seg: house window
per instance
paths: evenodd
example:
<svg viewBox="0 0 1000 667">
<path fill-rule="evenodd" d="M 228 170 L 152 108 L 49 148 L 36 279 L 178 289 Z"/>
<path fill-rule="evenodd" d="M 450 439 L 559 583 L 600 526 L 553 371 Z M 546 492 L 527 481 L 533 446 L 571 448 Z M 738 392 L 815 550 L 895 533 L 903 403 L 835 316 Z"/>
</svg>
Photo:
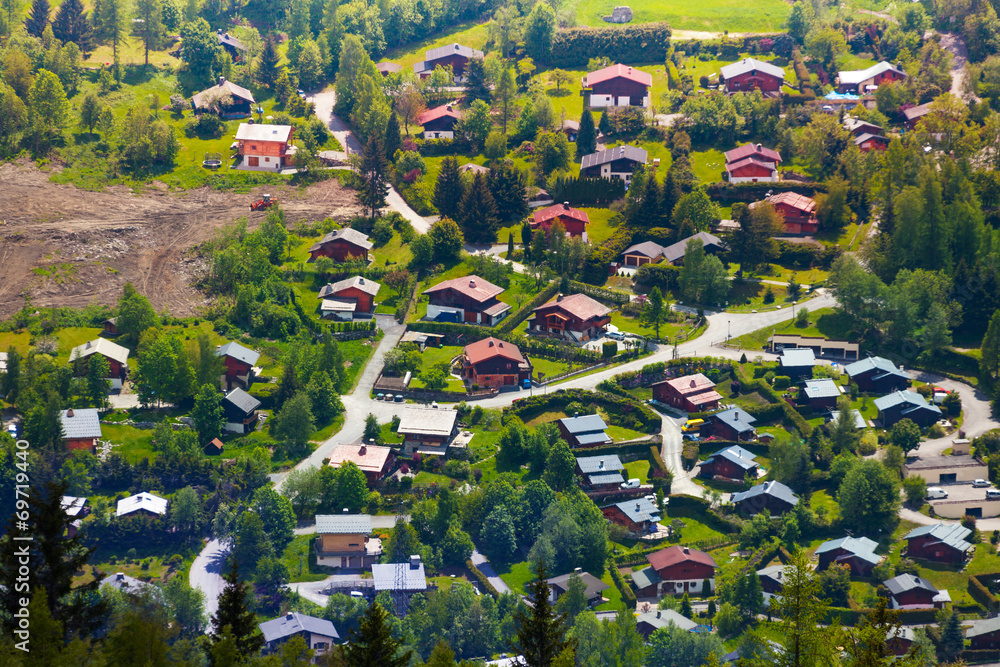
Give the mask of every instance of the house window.
<svg viewBox="0 0 1000 667">
<path fill-rule="evenodd" d="M 265 162 L 270 162 L 270 158 L 268 157 L 266 157 L 264 158 Z"/>
<path fill-rule="evenodd" d="M 257 146 L 253 144 L 250 145 L 251 150 L 257 150 Z"/>
</svg>

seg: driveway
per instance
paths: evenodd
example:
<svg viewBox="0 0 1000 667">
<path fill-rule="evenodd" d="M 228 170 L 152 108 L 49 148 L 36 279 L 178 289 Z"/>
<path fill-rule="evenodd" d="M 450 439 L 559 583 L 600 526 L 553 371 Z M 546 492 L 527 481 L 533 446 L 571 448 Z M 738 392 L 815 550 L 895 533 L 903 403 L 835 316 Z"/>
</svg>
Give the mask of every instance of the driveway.
<svg viewBox="0 0 1000 667">
<path fill-rule="evenodd" d="M 348 583 L 361 582 L 362 578 L 360 574 L 334 574 L 322 580 L 313 582 L 299 582 L 287 584 L 285 587 L 293 592 L 297 592 L 304 598 L 322 607 L 326 606 L 329 596 L 322 593 L 330 584 L 335 583 L 343 584 Z"/>
<path fill-rule="evenodd" d="M 965 67 L 968 61 L 968 52 L 965 40 L 960 34 L 951 32 L 942 32 L 941 37 L 941 47 L 953 55 L 951 70 L 952 85 L 950 90 L 951 94 L 961 99 L 969 99 L 965 92 L 965 80 L 966 72 Z"/>
<path fill-rule="evenodd" d="M 474 550 L 471 557 L 472 563 L 476 566 L 499 593 L 508 593 L 512 591 L 496 572 L 488 561 L 486 557 L 476 550 Z"/>
<path fill-rule="evenodd" d="M 193 562 L 189 575 L 189 583 L 192 588 L 200 589 L 205 594 L 205 612 L 211 618 L 216 612 L 218 608 L 218 599 L 226 583 L 222 577 L 223 568 L 229 549 L 218 540 L 214 539 L 208 542 Z M 211 622 L 206 627 L 206 632 L 211 631 Z"/>
</svg>

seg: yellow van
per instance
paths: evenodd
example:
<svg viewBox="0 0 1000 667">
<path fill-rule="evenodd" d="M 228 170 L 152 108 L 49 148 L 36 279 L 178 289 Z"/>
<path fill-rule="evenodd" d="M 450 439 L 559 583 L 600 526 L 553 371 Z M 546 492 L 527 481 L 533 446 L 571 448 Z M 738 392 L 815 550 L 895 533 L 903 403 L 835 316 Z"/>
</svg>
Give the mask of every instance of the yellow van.
<svg viewBox="0 0 1000 667">
<path fill-rule="evenodd" d="M 702 419 L 693 419 L 687 421 L 682 428 L 682 431 L 687 432 L 697 430 L 706 422 Z"/>
</svg>

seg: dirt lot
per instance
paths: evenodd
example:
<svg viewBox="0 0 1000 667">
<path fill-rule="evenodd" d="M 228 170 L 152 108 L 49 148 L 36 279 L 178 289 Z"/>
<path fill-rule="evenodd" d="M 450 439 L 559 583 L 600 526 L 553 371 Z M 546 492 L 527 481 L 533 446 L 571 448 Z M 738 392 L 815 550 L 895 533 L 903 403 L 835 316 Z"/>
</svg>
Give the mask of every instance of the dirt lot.
<svg viewBox="0 0 1000 667">
<path fill-rule="evenodd" d="M 178 194 L 152 188 L 139 195 L 123 187 L 113 187 L 103 192 L 91 192 L 49 182 L 47 175 L 28 163 L 0 164 L 0 187 L 6 204 L 0 214 L 0 318 L 8 317 L 22 307 L 26 294 L 36 306 L 82 306 L 93 301 L 109 304 L 116 302 L 125 281 L 131 281 L 159 310 L 165 307 L 175 316 L 193 315 L 206 299 L 190 285 L 200 266 L 187 250 L 211 237 L 216 230 L 244 215 L 253 228 L 266 214 L 249 212 L 249 202 L 267 191 L 281 201 L 290 224 L 301 220 L 346 219 L 359 212 L 352 193 L 331 179 L 302 189 L 283 187 L 258 188 L 248 195 L 202 188 Z"/>
</svg>

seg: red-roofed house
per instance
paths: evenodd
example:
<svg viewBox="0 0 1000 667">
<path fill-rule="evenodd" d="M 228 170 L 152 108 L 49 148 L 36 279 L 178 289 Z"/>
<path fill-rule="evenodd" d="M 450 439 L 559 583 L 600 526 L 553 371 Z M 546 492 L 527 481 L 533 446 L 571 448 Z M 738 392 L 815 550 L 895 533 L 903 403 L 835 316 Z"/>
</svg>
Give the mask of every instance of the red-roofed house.
<svg viewBox="0 0 1000 667">
<path fill-rule="evenodd" d="M 495 298 L 505 290 L 475 275 L 471 275 L 442 282 L 424 291 L 429 297 L 426 319 L 442 321 L 461 322 L 493 326 L 507 315 L 511 307 Z"/>
<path fill-rule="evenodd" d="M 647 560 L 660 579 L 655 592 L 657 596 L 666 595 L 680 595 L 686 592 L 707 594 L 714 590 L 714 579 L 716 563 L 710 555 L 705 552 L 678 545 L 676 545 L 647 555 Z M 709 591 L 703 592 L 703 586 L 706 579 L 709 583 Z"/>
<path fill-rule="evenodd" d="M 423 127 L 424 139 L 453 139 L 455 126 L 461 118 L 461 113 L 449 104 L 425 111 L 418 119 L 417 124 Z"/>
<path fill-rule="evenodd" d="M 531 378 L 532 368 L 530 361 L 523 356 L 516 345 L 490 337 L 464 347 L 462 375 L 469 384 L 485 387 L 519 386 Z"/>
<path fill-rule="evenodd" d="M 797 193 L 788 191 L 767 197 L 764 201 L 770 202 L 778 212 L 784 216 L 784 233 L 789 234 L 814 234 L 818 229 L 818 220 L 816 216 L 816 204 L 813 199 Z M 756 206 L 756 202 L 750 206 Z"/>
<path fill-rule="evenodd" d="M 542 209 L 534 211 L 530 227 L 534 230 L 541 228 L 547 232 L 556 221 L 561 222 L 569 236 L 585 238 L 587 224 L 589 224 L 589 217 L 584 211 L 570 207 L 567 201 Z"/>
<path fill-rule="evenodd" d="M 594 72 L 589 73 L 582 78 L 582 86 L 584 90 L 590 89 L 590 107 L 634 106 L 649 107 L 650 103 L 649 89 L 652 85 L 652 75 L 630 66 L 616 64 Z"/>
<path fill-rule="evenodd" d="M 552 334 L 570 341 L 579 343 L 603 336 L 607 326 L 610 322 L 610 309 L 585 294 L 576 294 L 568 296 L 560 295 L 554 300 L 534 309 L 528 323 L 528 332 Z"/>
<path fill-rule="evenodd" d="M 747 144 L 725 153 L 726 165 L 726 180 L 731 183 L 752 182 L 777 182 L 779 178 L 777 164 L 781 162 L 780 154 L 776 151 L 764 147 L 760 144 Z"/>
<path fill-rule="evenodd" d="M 702 373 L 665 380 L 652 385 L 653 398 L 661 402 L 678 408 L 687 412 L 700 412 L 717 409 L 723 397 L 714 390 L 715 384 Z"/>
<path fill-rule="evenodd" d="M 780 163 L 782 160 L 779 151 L 764 147 L 760 144 L 749 143 L 727 152 L 724 155 L 726 163 L 735 162 L 752 156 L 760 161 L 775 163 Z"/>
<path fill-rule="evenodd" d="M 382 446 L 361 444 L 341 444 L 334 449 L 329 458 L 329 465 L 334 468 L 338 468 L 348 462 L 353 462 L 364 474 L 369 484 L 377 482 L 384 478 L 392 469 L 395 460 L 395 456 L 391 448 Z"/>
</svg>

